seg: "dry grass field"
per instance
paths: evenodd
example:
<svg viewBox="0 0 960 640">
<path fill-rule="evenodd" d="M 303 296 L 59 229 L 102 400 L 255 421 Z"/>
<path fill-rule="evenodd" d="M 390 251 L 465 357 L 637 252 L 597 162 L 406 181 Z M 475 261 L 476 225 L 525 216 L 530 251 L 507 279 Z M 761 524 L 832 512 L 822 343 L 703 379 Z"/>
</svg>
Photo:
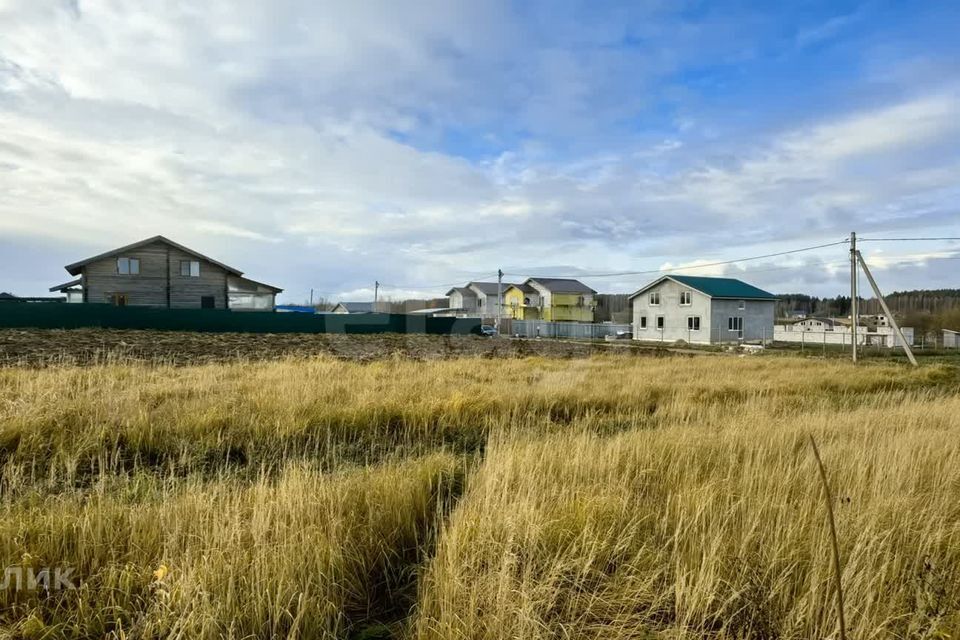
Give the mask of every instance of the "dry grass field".
<svg viewBox="0 0 960 640">
<path fill-rule="evenodd" d="M 893 364 L 754 357 L 652 358 L 610 355 L 576 359 L 468 357 L 421 362 L 398 356 L 364 364 L 324 356 L 183 366 L 144 363 L 0 368 L 0 568 L 70 567 L 75 589 L 0 589 L 0 638 L 373 638 L 446 639 L 839 638 L 824 496 L 807 436 L 816 437 L 833 487 L 849 639 L 960 637 L 960 370 L 940 363 L 915 370 Z"/>
</svg>

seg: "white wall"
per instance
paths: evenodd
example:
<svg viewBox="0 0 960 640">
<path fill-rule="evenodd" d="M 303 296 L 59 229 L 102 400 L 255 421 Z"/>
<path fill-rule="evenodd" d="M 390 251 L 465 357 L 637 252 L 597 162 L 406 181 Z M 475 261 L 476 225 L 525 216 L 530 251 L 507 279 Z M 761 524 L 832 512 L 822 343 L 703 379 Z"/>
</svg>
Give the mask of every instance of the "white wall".
<svg viewBox="0 0 960 640">
<path fill-rule="evenodd" d="M 666 280 L 632 299 L 633 336 L 635 340 L 672 342 L 682 340 L 692 343 L 706 344 L 710 342 L 711 299 L 704 294 L 671 280 Z M 688 316 L 696 316 L 700 318 L 700 331 L 688 331 Z M 691 305 L 680 305 L 680 293 L 684 291 L 691 291 Z M 660 305 L 650 304 L 650 293 L 660 293 Z M 664 327 L 662 331 L 657 329 L 657 316 L 664 316 Z M 647 329 L 641 329 L 641 319 L 644 315 L 647 319 Z"/>
<path fill-rule="evenodd" d="M 474 296 L 464 296 L 460 291 L 454 291 L 449 297 L 449 307 L 456 309 L 463 309 L 470 313 L 477 313 L 477 298 Z"/>
<path fill-rule="evenodd" d="M 802 343 L 815 346 L 824 344 L 835 345 L 852 345 L 852 332 L 849 327 L 838 326 L 832 331 L 800 331 L 794 330 L 788 326 L 776 325 L 774 332 L 774 340 L 783 342 Z M 876 331 L 868 332 L 866 327 L 859 327 L 857 334 L 857 345 L 872 345 L 879 344 L 887 347 L 902 346 L 892 327 L 878 327 Z M 908 345 L 914 345 L 914 329 L 910 327 L 901 328 Z"/>
</svg>

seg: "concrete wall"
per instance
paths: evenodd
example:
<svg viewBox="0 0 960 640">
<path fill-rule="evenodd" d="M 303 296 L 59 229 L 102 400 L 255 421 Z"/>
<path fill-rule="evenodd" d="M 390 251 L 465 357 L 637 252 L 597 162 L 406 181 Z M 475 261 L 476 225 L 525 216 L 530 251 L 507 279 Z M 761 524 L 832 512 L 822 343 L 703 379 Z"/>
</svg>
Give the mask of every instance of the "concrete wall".
<svg viewBox="0 0 960 640">
<path fill-rule="evenodd" d="M 836 326 L 833 331 L 815 331 L 797 330 L 791 325 L 776 325 L 774 332 L 774 341 L 800 343 L 814 346 L 823 344 L 834 345 L 852 345 L 852 332 L 849 327 Z M 857 345 L 877 345 L 887 347 L 893 347 L 902 346 L 892 327 L 877 327 L 875 331 L 868 331 L 866 327 L 860 327 L 857 334 Z M 901 329 L 908 344 L 912 346 L 914 342 L 914 329 L 910 327 L 905 327 Z"/>
<path fill-rule="evenodd" d="M 477 299 L 475 296 L 463 295 L 461 292 L 455 291 L 449 296 L 449 307 L 455 309 L 462 309 L 469 314 L 476 314 L 478 309 L 477 304 Z"/>
<path fill-rule="evenodd" d="M 656 286 L 632 299 L 633 337 L 638 340 L 673 342 L 679 339 L 692 343 L 706 344 L 710 342 L 711 301 L 709 297 L 671 280 L 665 280 Z M 688 316 L 700 317 L 700 331 L 688 331 Z M 691 291 L 691 305 L 680 305 L 680 292 Z M 655 292 L 660 294 L 660 305 L 650 305 L 650 294 Z M 657 330 L 656 316 L 664 316 L 664 327 L 662 331 Z M 647 328 L 642 330 L 640 318 L 647 317 Z"/>
<path fill-rule="evenodd" d="M 774 333 L 775 309 L 775 300 L 739 300 L 713 299 L 711 309 L 711 338 L 713 342 L 736 342 L 740 340 L 747 342 L 766 342 L 771 340 Z M 743 336 L 728 329 L 730 317 L 743 317 Z M 742 302 L 743 308 L 739 308 Z"/>
<path fill-rule="evenodd" d="M 477 289 L 470 288 L 476 293 L 479 305 L 474 308 L 472 315 L 479 315 L 483 317 L 496 317 L 498 313 L 498 297 L 496 293 L 488 295 Z M 507 315 L 505 307 L 503 316 Z M 502 289 L 506 290 L 507 285 L 504 285 Z"/>
</svg>

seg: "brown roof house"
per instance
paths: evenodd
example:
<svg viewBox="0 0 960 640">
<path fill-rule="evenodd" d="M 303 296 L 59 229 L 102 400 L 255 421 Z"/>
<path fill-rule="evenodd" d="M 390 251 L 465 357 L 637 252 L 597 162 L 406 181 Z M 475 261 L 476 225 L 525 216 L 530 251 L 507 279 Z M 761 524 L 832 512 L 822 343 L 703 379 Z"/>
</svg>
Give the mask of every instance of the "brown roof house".
<svg viewBox="0 0 960 640">
<path fill-rule="evenodd" d="M 155 236 L 68 265 L 64 268 L 77 279 L 54 287 L 50 291 L 81 290 L 78 302 L 166 308 L 199 308 L 273 311 L 275 303 L 275 297 L 282 289 L 242 277 L 242 272 L 162 236 Z"/>
</svg>

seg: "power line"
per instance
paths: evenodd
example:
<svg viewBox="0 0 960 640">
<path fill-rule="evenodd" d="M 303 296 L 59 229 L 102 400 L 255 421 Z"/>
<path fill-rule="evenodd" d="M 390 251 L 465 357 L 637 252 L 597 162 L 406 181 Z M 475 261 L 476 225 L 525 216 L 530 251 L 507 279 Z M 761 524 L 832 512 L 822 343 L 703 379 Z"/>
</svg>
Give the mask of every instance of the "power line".
<svg viewBox="0 0 960 640">
<path fill-rule="evenodd" d="M 463 284 L 463 280 L 458 280 L 460 281 L 450 283 L 430 284 L 398 284 L 380 283 L 381 288 L 402 289 L 418 290 L 427 289 L 434 289 L 438 288 L 459 286 Z M 469 279 L 480 278 L 485 278 L 489 277 L 491 280 L 496 278 L 496 274 L 482 274 Z"/>
<path fill-rule="evenodd" d="M 960 237 L 906 237 L 902 238 L 858 238 L 858 241 L 872 241 L 876 242 L 885 241 L 960 241 Z"/>
<path fill-rule="evenodd" d="M 730 260 L 694 265 L 677 267 L 669 269 L 657 269 L 638 271 L 598 273 L 585 273 L 566 275 L 542 275 L 539 277 L 568 278 L 589 278 L 612 277 L 645 275 L 726 265 L 743 262 L 763 259 L 809 251 L 846 244 L 850 241 L 845 239 L 840 241 L 779 252 Z M 504 275 L 518 276 L 527 275 L 524 273 L 509 273 Z"/>
</svg>

